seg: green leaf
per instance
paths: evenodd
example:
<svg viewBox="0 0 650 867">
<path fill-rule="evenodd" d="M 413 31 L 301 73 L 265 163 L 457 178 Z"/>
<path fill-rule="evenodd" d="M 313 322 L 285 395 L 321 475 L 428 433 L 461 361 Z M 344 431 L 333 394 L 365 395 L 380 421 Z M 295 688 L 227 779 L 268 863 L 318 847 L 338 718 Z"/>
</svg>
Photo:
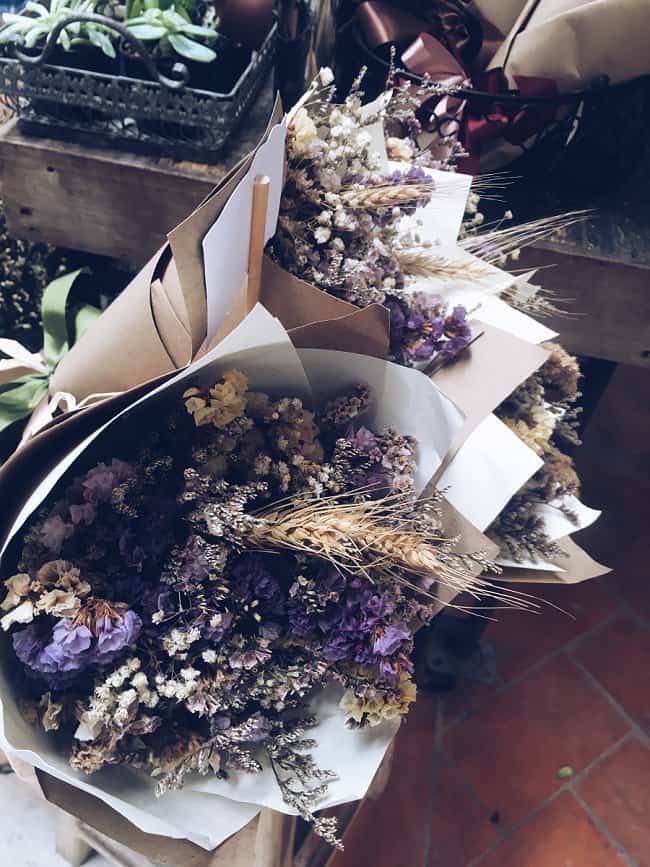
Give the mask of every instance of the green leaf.
<svg viewBox="0 0 650 867">
<path fill-rule="evenodd" d="M 68 350 L 70 342 L 66 322 L 66 310 L 69 294 L 75 282 L 84 269 L 80 269 L 72 273 L 61 276 L 50 283 L 44 291 L 42 302 L 42 315 L 44 338 L 43 355 L 49 370 L 53 371 L 60 360 Z"/>
<path fill-rule="evenodd" d="M 38 25 L 33 27 L 30 31 L 26 33 L 25 40 L 25 45 L 29 48 L 34 47 L 39 41 L 43 37 L 47 36 L 49 30 L 44 26 Z"/>
<path fill-rule="evenodd" d="M 50 15 L 50 11 L 43 4 L 30 0 L 26 4 L 24 8 L 25 11 L 33 12 L 37 15 L 41 17 L 47 17 Z M 9 16 L 5 14 L 4 19 L 8 20 Z"/>
<path fill-rule="evenodd" d="M 10 387 L 2 390 L 0 394 L 0 433 L 15 422 L 30 415 L 35 408 L 47 393 L 48 387 L 48 381 L 46 377 L 36 376 L 29 376 L 12 383 Z"/>
<path fill-rule="evenodd" d="M 192 24 L 187 24 L 182 27 L 182 32 L 188 35 L 202 37 L 208 39 L 212 39 L 216 38 L 218 34 L 213 29 Z"/>
<path fill-rule="evenodd" d="M 90 42 L 102 51 L 107 56 L 114 59 L 116 56 L 116 52 L 112 42 L 107 33 L 103 30 L 89 25 L 87 28 L 87 32 Z"/>
<path fill-rule="evenodd" d="M 158 40 L 164 37 L 167 32 L 166 28 L 161 26 L 148 24 L 139 24 L 133 25 L 129 22 L 126 22 L 130 31 L 135 37 L 145 41 L 150 40 Z"/>
<path fill-rule="evenodd" d="M 180 30 L 188 25 L 186 19 L 173 9 L 163 11 L 162 16 L 164 23 L 168 26 L 171 31 Z"/>
<path fill-rule="evenodd" d="M 168 38 L 171 45 L 176 53 L 188 59 L 198 62 L 206 63 L 214 61 L 217 55 L 213 50 L 180 34 L 174 33 L 170 33 Z"/>
<path fill-rule="evenodd" d="M 74 342 L 76 342 L 91 326 L 101 315 L 101 310 L 89 304 L 86 304 L 79 307 L 74 316 Z"/>
</svg>

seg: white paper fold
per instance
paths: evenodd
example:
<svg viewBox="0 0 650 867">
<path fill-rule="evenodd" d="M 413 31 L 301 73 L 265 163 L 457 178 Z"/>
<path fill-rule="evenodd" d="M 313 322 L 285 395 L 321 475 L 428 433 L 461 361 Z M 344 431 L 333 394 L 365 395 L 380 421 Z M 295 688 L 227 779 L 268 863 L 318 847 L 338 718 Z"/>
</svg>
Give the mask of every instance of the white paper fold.
<svg viewBox="0 0 650 867">
<path fill-rule="evenodd" d="M 202 243 L 207 301 L 207 338 L 208 344 L 214 338 L 219 327 L 236 301 L 247 278 L 250 240 L 253 187 L 256 176 L 265 175 L 270 178 L 270 184 L 265 231 L 265 243 L 275 234 L 283 185 L 287 116 L 272 129 L 266 142 L 258 149 L 249 170 L 233 192 L 218 218 L 205 235 Z"/>
<path fill-rule="evenodd" d="M 484 531 L 494 520 L 513 496 L 543 464 L 542 459 L 529 448 L 503 423 L 492 413 L 469 436 L 440 478 L 437 485 L 452 505 L 480 531 Z"/>
</svg>

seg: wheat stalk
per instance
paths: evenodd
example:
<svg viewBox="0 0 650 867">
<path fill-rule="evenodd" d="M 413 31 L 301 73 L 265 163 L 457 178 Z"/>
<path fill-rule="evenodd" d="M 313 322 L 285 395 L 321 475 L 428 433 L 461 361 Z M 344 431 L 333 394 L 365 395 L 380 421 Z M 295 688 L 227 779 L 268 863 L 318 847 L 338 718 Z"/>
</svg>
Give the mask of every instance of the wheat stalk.
<svg viewBox="0 0 650 867">
<path fill-rule="evenodd" d="M 504 228 L 500 226 L 469 235 L 459 241 L 459 246 L 491 264 L 498 264 L 515 251 L 544 239 L 563 232 L 572 225 L 583 222 L 594 214 L 593 210 L 582 210 L 540 219 Z"/>
<path fill-rule="evenodd" d="M 419 278 L 436 278 L 454 280 L 464 279 L 478 281 L 490 276 L 490 269 L 482 262 L 456 261 L 441 255 L 437 255 L 422 249 L 416 248 L 412 249 L 392 251 L 397 260 L 403 273 L 409 276 Z"/>
<path fill-rule="evenodd" d="M 409 204 L 414 204 L 429 197 L 433 193 L 434 187 L 433 181 L 409 184 L 382 184 L 365 188 L 361 187 L 342 191 L 340 197 L 344 204 L 351 208 L 360 208 L 366 210 L 376 210 Z"/>
<path fill-rule="evenodd" d="M 374 500 L 351 502 L 334 497 L 327 499 L 289 500 L 257 514 L 255 524 L 245 540 L 249 546 L 265 550 L 283 549 L 318 557 L 345 571 L 362 575 L 371 580 L 394 579 L 418 593 L 437 598 L 416 583 L 418 578 L 434 578 L 459 593 L 465 592 L 477 598 L 482 595 L 488 595 L 498 601 L 523 607 L 532 607 L 525 594 L 496 586 L 493 582 L 475 575 L 467 568 L 470 562 L 488 568 L 492 565 L 479 553 L 467 558 L 449 553 L 450 540 L 436 533 L 433 527 L 426 531 L 413 521 L 413 504 L 408 495 L 393 494 Z"/>
</svg>

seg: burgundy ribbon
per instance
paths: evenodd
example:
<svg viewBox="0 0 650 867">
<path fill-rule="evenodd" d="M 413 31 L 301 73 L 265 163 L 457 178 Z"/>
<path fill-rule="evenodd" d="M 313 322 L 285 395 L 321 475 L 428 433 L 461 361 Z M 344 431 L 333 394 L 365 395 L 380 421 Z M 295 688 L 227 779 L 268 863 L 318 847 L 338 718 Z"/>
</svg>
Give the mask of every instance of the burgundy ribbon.
<svg viewBox="0 0 650 867">
<path fill-rule="evenodd" d="M 478 100 L 467 115 L 464 143 L 470 155 L 469 159 L 463 162 L 462 169 L 471 173 L 477 170 L 479 156 L 485 151 L 487 145 L 501 138 L 513 145 L 522 145 L 533 136 L 539 133 L 555 119 L 557 110 L 553 103 L 546 104 L 518 105 L 511 107 L 506 103 L 499 103 L 497 95 L 508 92 L 508 83 L 502 68 L 485 72 L 477 82 L 477 88 L 493 94 L 496 98 L 487 105 L 482 100 Z M 555 96 L 558 92 L 556 82 L 544 78 L 516 75 L 514 79 L 518 94 L 523 97 Z"/>
<path fill-rule="evenodd" d="M 471 60 L 461 61 L 470 42 L 470 28 L 457 10 L 451 7 L 436 16 L 435 24 L 384 0 L 362 0 L 356 7 L 356 16 L 368 45 L 375 49 L 390 42 L 403 50 L 401 61 L 407 70 L 418 75 L 428 75 L 431 81 L 449 87 L 471 87 L 470 76 L 466 70 L 489 59 L 486 52 L 492 56 L 498 45 L 501 34 L 483 29 L 482 44 L 473 40 Z M 463 164 L 463 170 L 476 167 L 480 155 L 488 143 L 501 137 L 512 144 L 520 145 L 540 131 L 555 119 L 556 111 L 554 104 L 509 107 L 508 103 L 499 103 L 497 95 L 509 92 L 508 83 L 502 68 L 474 75 L 475 88 L 495 95 L 494 101 L 474 99 L 467 105 L 465 100 L 450 95 L 431 102 L 433 120 L 442 138 L 432 142 L 431 148 L 438 157 L 444 156 L 444 152 L 435 153 L 436 148 L 444 147 L 444 140 L 466 117 L 463 144 L 471 156 Z M 550 80 L 525 76 L 514 76 L 518 92 L 522 96 L 551 96 L 557 93 L 557 86 Z"/>
</svg>

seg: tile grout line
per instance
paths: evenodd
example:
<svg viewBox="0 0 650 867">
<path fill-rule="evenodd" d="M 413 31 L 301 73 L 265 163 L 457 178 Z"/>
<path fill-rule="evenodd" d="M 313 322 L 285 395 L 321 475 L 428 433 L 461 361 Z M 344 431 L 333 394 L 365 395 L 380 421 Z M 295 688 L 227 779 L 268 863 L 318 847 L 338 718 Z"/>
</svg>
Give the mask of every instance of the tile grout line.
<svg viewBox="0 0 650 867">
<path fill-rule="evenodd" d="M 476 708 L 461 711 L 444 729 L 444 735 L 462 723 L 482 706 L 521 682 L 527 677 L 535 674 L 549 662 L 569 651 L 573 651 L 576 647 L 613 623 L 620 613 L 620 608 L 618 607 L 602 621 L 549 653 L 507 681 L 503 681 L 492 693 L 481 700 Z"/>
<path fill-rule="evenodd" d="M 432 749 L 430 757 L 432 776 L 428 794 L 427 827 L 424 839 L 422 867 L 428 867 L 431 852 L 432 826 L 431 828 L 435 797 L 436 757 L 439 751 L 439 745 L 441 737 L 441 710 L 439 701 L 435 701 L 435 726 Z"/>
<path fill-rule="evenodd" d="M 561 794 L 567 790 L 567 786 L 562 786 L 544 799 L 525 817 L 512 825 L 508 829 L 499 840 L 474 859 L 469 862 L 465 867 L 476 867 L 489 855 L 496 851 L 499 846 L 510 838 L 523 827 L 533 820 L 538 815 L 548 806 L 556 800 Z"/>
<path fill-rule="evenodd" d="M 442 759 L 447 765 L 463 789 L 473 800 L 475 804 L 481 808 L 491 826 L 500 839 L 504 838 L 506 834 L 500 826 L 491 822 L 490 817 L 495 811 L 488 806 L 483 800 L 474 786 L 467 778 L 454 759 L 449 756 L 441 745 L 439 752 Z"/>
<path fill-rule="evenodd" d="M 576 794 L 572 786 L 586 776 L 591 770 L 621 747 L 626 741 L 634 736 L 633 731 L 628 732 L 600 753 L 570 781 L 561 785 L 555 790 L 543 799 L 524 817 L 510 826 L 506 829 L 500 829 L 500 839 L 469 863 L 466 867 L 473 867 L 490 854 L 503 842 L 511 837 L 532 820 L 563 793 Z M 627 867 L 639 867 L 634 864 Z"/>
<path fill-rule="evenodd" d="M 586 677 L 590 684 L 608 703 L 629 726 L 631 730 L 646 746 L 650 747 L 650 735 L 639 724 L 625 709 L 603 685 L 598 679 L 581 661 L 572 650 L 567 651 L 567 656 L 574 666 Z"/>
<path fill-rule="evenodd" d="M 640 867 L 639 863 L 634 859 L 601 819 L 593 812 L 587 803 L 575 789 L 569 786 L 569 790 L 576 801 L 590 820 L 603 836 L 618 853 L 623 856 L 629 867 Z"/>
</svg>

